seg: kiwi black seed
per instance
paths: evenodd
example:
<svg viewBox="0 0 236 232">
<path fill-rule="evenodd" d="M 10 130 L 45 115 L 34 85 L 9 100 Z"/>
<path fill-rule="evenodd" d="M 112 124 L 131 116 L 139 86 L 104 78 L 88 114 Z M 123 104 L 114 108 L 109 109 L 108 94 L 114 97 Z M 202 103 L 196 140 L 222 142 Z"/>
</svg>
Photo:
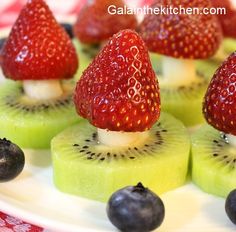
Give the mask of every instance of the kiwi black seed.
<svg viewBox="0 0 236 232">
<path fill-rule="evenodd" d="M 163 192 L 174 188 L 181 185 L 185 182 L 188 166 L 190 144 L 188 135 L 182 123 L 168 114 L 162 113 L 159 121 L 148 131 L 132 144 L 123 146 L 108 146 L 99 142 L 98 139 L 97 129 L 91 125 L 85 120 L 81 120 L 78 124 L 67 129 L 59 134 L 52 140 L 51 145 L 54 174 L 54 180 L 57 187 L 63 191 L 80 195 L 99 200 L 106 200 L 114 191 L 120 187 L 132 184 L 138 180 L 146 183 L 151 188 L 159 192 Z M 170 172 L 170 162 L 172 172 Z"/>
<path fill-rule="evenodd" d="M 192 141 L 192 178 L 195 183 L 206 192 L 219 196 L 226 197 L 229 192 L 236 187 L 236 150 L 234 146 L 228 141 L 227 135 L 222 133 L 208 125 L 203 125 L 198 131 L 193 134 Z"/>
<path fill-rule="evenodd" d="M 75 153 L 79 155 L 77 156 L 82 156 L 87 159 L 92 161 L 96 161 L 97 160 L 102 162 L 104 161 L 108 161 L 112 159 L 124 159 L 124 158 L 133 160 L 139 158 L 139 156 L 146 155 L 154 155 L 152 154 L 159 146 L 163 146 L 164 141 L 161 134 L 169 132 L 167 131 L 169 130 L 163 129 L 162 130 L 161 123 L 157 123 L 156 126 L 155 139 L 153 139 L 150 143 L 146 143 L 141 146 L 137 146 L 131 147 L 131 146 L 121 151 L 118 150 L 114 152 L 109 151 L 105 151 L 97 153 L 93 150 L 93 146 L 95 146 L 98 142 L 97 137 L 97 133 L 92 133 L 90 136 L 79 143 L 72 144 L 71 146 L 75 148 Z"/>
<path fill-rule="evenodd" d="M 76 113 L 72 98 L 74 84 L 69 82 L 63 83 L 64 94 L 58 98 L 47 100 L 35 100 L 30 98 L 25 95 L 20 82 L 12 81 L 7 81 L 2 85 L 0 87 L 0 136 L 9 138 L 9 139 L 23 148 L 27 148 L 46 149 L 50 147 L 50 142 L 53 137 L 67 127 L 74 124 L 80 120 L 79 116 Z"/>
<path fill-rule="evenodd" d="M 35 113 L 44 111 L 48 111 L 52 109 L 53 108 L 57 108 L 57 109 L 69 107 L 73 105 L 72 102 L 72 94 L 71 94 L 59 99 L 51 100 L 48 101 L 35 104 L 29 103 L 23 101 L 17 96 L 5 96 L 4 99 L 4 104 L 9 107 L 9 108 L 22 110 L 26 112 Z"/>
<path fill-rule="evenodd" d="M 36 113 L 48 111 L 52 110 L 54 108 L 58 109 L 71 107 L 73 104 L 72 97 L 73 93 L 68 93 L 61 97 L 56 99 L 51 100 L 37 101 L 28 101 L 24 99 L 24 94 L 23 89 L 19 84 L 18 88 L 13 91 L 10 91 L 9 94 L 5 95 L 1 97 L 1 104 L 6 106 L 5 107 L 7 108 L 21 110 L 28 113 Z"/>
<path fill-rule="evenodd" d="M 162 92 L 168 96 L 176 93 L 181 97 L 181 96 L 184 98 L 194 98 L 199 96 L 199 92 L 200 93 L 207 88 L 208 82 L 208 81 L 204 73 L 198 70 L 197 71 L 197 77 L 196 82 L 188 84 L 189 85 L 183 85 L 177 86 L 175 89 L 171 88 L 161 87 Z M 163 74 L 162 72 L 161 65 L 159 65 L 154 71 L 156 72 L 157 76 L 161 78 L 162 74 Z"/>
<path fill-rule="evenodd" d="M 229 168 L 231 169 L 235 169 L 236 167 L 236 151 L 234 151 L 228 141 L 227 135 L 223 134 L 225 133 L 220 133 L 220 134 L 219 138 L 212 139 L 211 144 L 212 142 L 212 148 L 211 146 L 212 154 L 212 159 L 215 159 L 216 162 L 222 164 L 220 165 L 225 165 Z"/>
<path fill-rule="evenodd" d="M 203 72 L 199 71 L 196 67 L 196 77 L 190 82 L 184 82 L 181 84 L 177 83 L 176 85 L 169 85 L 165 84 L 163 75 L 162 64 L 161 56 L 151 53 L 151 60 L 155 71 L 159 80 L 160 86 L 161 95 L 162 110 L 171 114 L 184 123 L 188 127 L 192 127 L 196 125 L 204 122 L 204 118 L 202 114 L 202 100 L 207 89 L 208 84 L 208 80 Z"/>
</svg>

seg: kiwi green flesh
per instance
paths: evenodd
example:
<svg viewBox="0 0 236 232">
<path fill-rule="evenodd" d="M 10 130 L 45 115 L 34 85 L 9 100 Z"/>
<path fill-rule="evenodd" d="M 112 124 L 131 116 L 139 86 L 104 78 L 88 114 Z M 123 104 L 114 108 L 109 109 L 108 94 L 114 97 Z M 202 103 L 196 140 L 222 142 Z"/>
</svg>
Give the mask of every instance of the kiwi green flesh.
<svg viewBox="0 0 236 232">
<path fill-rule="evenodd" d="M 230 38 L 225 38 L 223 41 L 223 46 L 226 54 L 230 55 L 232 53 L 236 51 L 236 39 Z"/>
<path fill-rule="evenodd" d="M 46 149 L 50 147 L 50 142 L 53 137 L 67 127 L 76 123 L 80 120 L 75 111 L 72 98 L 72 90 L 74 87 L 74 83 L 66 82 L 63 85 L 65 90 L 65 94 L 59 98 L 50 100 L 40 101 L 32 100 L 25 96 L 21 83 L 13 81 L 8 81 L 0 87 L 0 137 L 5 137 L 17 144 L 21 147 L 25 148 Z"/>
<path fill-rule="evenodd" d="M 125 186 L 134 185 L 141 182 L 158 194 L 162 193 L 180 186 L 185 183 L 188 169 L 189 154 L 190 146 L 190 140 L 185 128 L 181 122 L 168 114 L 162 113 L 160 120 L 153 126 L 149 132 L 149 136 L 145 140 L 136 145 L 113 147 L 100 144 L 97 139 L 97 133 L 96 128 L 92 126 L 85 120 L 80 121 L 79 124 L 67 129 L 58 135 L 52 140 L 51 147 L 53 164 L 54 182 L 57 188 L 64 192 L 100 201 L 107 201 L 113 192 Z"/>
<path fill-rule="evenodd" d="M 192 137 L 192 149 L 191 154 L 192 178 L 193 182 L 197 185 L 204 191 L 208 193 L 223 197 L 226 197 L 230 191 L 236 188 L 236 148 L 231 145 L 227 143 L 222 133 L 208 125 L 203 125 Z"/>
<path fill-rule="evenodd" d="M 204 73 L 204 76 L 210 81 L 216 71 L 224 61 L 225 60 L 220 59 L 216 57 L 213 57 L 213 58 L 205 60 L 200 60 L 196 61 L 197 68 L 198 72 Z M 236 39 L 233 39 L 227 38 L 223 40 L 223 47 L 225 54 L 225 59 L 236 50 Z"/>
<path fill-rule="evenodd" d="M 204 75 L 200 72 L 196 73 L 196 80 L 189 84 L 176 86 L 176 87 L 165 87 L 161 85 L 162 71 L 161 56 L 156 54 L 151 53 L 151 59 L 153 67 L 155 71 L 160 82 L 161 101 L 162 105 L 162 110 L 169 113 L 173 115 L 178 119 L 182 121 L 186 126 L 191 127 L 200 124 L 204 123 L 204 119 L 202 113 L 202 104 L 203 98 L 207 88 L 208 82 Z"/>
<path fill-rule="evenodd" d="M 76 79 L 79 79 L 81 76 L 84 70 L 87 68 L 94 58 L 98 53 L 100 49 L 100 45 L 98 44 L 90 45 L 85 45 L 81 43 L 80 42 L 78 39 L 73 39 L 73 42 L 75 46 L 77 53 L 79 57 L 79 61 L 80 63 L 79 68 L 75 76 Z"/>
<path fill-rule="evenodd" d="M 220 60 L 216 59 L 211 58 L 213 59 L 203 60 L 197 60 L 196 63 L 196 67 L 198 71 L 199 72 L 204 74 L 204 76 L 209 83 L 211 79 L 216 71 L 219 67 L 223 61 L 218 61 Z"/>
</svg>

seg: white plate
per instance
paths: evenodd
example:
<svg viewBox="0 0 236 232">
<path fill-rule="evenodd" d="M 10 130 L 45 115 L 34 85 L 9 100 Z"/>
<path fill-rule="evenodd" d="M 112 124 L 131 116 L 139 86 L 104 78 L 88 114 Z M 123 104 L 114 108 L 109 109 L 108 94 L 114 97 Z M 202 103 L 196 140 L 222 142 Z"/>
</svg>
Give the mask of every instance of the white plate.
<svg viewBox="0 0 236 232">
<path fill-rule="evenodd" d="M 52 230 L 56 232 L 62 231 L 65 232 L 100 232 L 117 231 L 109 222 L 106 216 L 105 204 L 65 194 L 60 192 L 53 186 L 52 179 L 52 171 L 49 152 L 44 152 L 26 151 L 26 166 L 22 174 L 16 179 L 8 183 L 4 183 L 0 184 L 0 209 L 7 213 L 22 219 L 26 221 Z M 159 228 L 159 232 L 214 232 L 234 232 L 235 228 L 228 219 L 224 210 L 224 199 L 211 196 L 202 192 L 190 183 L 183 187 L 165 194 L 161 196 L 164 202 L 166 209 L 166 215 L 163 225 Z"/>
<path fill-rule="evenodd" d="M 107 232 L 116 230 L 109 222 L 106 216 L 106 205 L 98 202 L 92 201 L 62 193 L 56 190 L 52 182 L 52 171 L 50 157 L 50 153 L 41 151 L 32 151 L 26 150 L 26 165 L 21 175 L 16 179 L 10 182 L 0 184 L 0 210 L 31 223 L 38 225 L 56 232 Z M 190 183 L 183 187 L 165 194 L 161 196 L 164 202 L 166 210 L 166 214 L 164 222 L 158 231 L 161 232 L 234 232 L 235 228 L 226 216 L 224 209 L 224 199 L 211 196 L 202 192 Z M 0 83 L 2 79 L 0 76 Z"/>
</svg>

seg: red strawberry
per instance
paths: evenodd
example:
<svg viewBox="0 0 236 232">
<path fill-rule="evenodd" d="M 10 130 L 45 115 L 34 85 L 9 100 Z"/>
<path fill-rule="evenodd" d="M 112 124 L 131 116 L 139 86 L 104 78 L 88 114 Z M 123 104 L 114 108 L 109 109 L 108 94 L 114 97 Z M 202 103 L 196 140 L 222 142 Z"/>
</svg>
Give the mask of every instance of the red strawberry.
<svg viewBox="0 0 236 232">
<path fill-rule="evenodd" d="M 228 0 L 212 0 L 212 3 L 214 7 L 222 7 L 226 8 L 226 15 L 222 14 L 219 14 L 217 15 L 220 21 L 223 31 L 223 33 L 225 37 L 229 37 L 236 38 L 236 31 L 235 27 L 236 23 L 236 11 L 233 7 L 230 1 Z"/>
<path fill-rule="evenodd" d="M 160 113 L 160 102 L 159 89 L 155 74 L 152 68 L 147 48 L 142 40 L 137 33 L 131 30 L 123 30 L 113 36 L 109 42 L 91 64 L 83 74 L 77 85 L 74 98 L 75 105 L 78 113 L 83 117 L 88 119 L 93 125 L 102 129 L 107 129 L 113 131 L 125 131 L 130 132 L 143 131 L 149 129 L 156 121 L 159 117 Z"/>
<path fill-rule="evenodd" d="M 236 10 L 232 11 L 233 10 L 228 10 L 227 13 L 227 15 L 220 15 L 218 16 L 220 20 L 223 30 L 224 36 L 226 37 L 235 38 L 236 40 L 236 27 L 235 29 L 236 21 Z"/>
<path fill-rule="evenodd" d="M 230 0 L 211 0 L 213 6 L 218 8 L 219 7 L 226 7 L 227 9 L 232 8 L 232 5 Z"/>
<path fill-rule="evenodd" d="M 148 14 L 142 23 L 139 30 L 142 37 L 146 43 L 150 51 L 177 58 L 194 59 L 203 59 L 212 56 L 216 52 L 220 45 L 222 38 L 222 33 L 220 25 L 215 15 L 193 14 Z M 190 9 L 198 8 L 200 9 L 213 7 L 208 0 L 161 0 L 152 5 L 153 8 L 158 8 L 163 7 L 170 8 L 170 7 L 179 9 L 180 6 L 185 9 L 189 8 Z"/>
<path fill-rule="evenodd" d="M 78 39 L 83 43 L 93 44 L 94 43 L 99 43 L 110 38 L 114 34 L 124 29 L 135 29 L 137 25 L 137 21 L 134 15 L 127 15 L 129 14 L 119 15 L 118 14 L 112 15 L 108 13 L 108 7 L 112 5 L 118 7 L 124 7 L 125 3 L 121 0 L 90 0 L 87 5 L 83 8 L 78 16 L 77 22 L 74 27 L 74 32 Z"/>
<path fill-rule="evenodd" d="M 49 8 L 43 0 L 29 0 L 28 2 L 22 10 L 17 20 L 14 25 L 10 34 L 3 48 L 2 55 L 2 68 L 6 77 L 16 80 L 30 80 L 53 79 L 72 78 L 77 69 L 78 65 L 78 61 L 75 49 L 66 32 L 56 21 Z"/>
<path fill-rule="evenodd" d="M 216 72 L 212 79 L 212 80 L 209 86 L 206 94 L 204 103 L 203 110 L 205 117 L 209 124 L 210 124 L 217 129 L 226 133 L 230 133 L 231 134 L 236 135 L 236 119 L 235 114 L 236 116 L 236 52 L 234 52 L 222 65 Z"/>
</svg>

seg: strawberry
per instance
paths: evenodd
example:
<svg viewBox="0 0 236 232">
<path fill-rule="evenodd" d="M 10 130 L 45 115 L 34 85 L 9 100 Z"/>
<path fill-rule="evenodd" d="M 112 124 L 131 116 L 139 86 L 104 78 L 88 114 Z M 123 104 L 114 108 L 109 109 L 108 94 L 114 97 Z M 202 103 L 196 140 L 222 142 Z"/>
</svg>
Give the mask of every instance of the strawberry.
<svg viewBox="0 0 236 232">
<path fill-rule="evenodd" d="M 217 8 L 220 7 L 226 7 L 228 9 L 232 8 L 231 0 L 211 0 L 213 6 Z"/>
<path fill-rule="evenodd" d="M 236 135 L 236 116 L 235 118 L 236 112 L 236 52 L 234 52 L 221 66 L 216 72 L 213 77 L 206 93 L 203 108 L 204 115 L 209 124 L 210 124 L 217 129 L 226 133 L 230 133 L 231 134 Z"/>
<path fill-rule="evenodd" d="M 108 13 L 108 7 L 112 5 L 118 7 L 124 7 L 125 3 L 121 0 L 90 0 L 87 5 L 83 8 L 78 16 L 77 22 L 74 27 L 74 32 L 76 36 L 82 43 L 93 44 L 99 43 L 110 38 L 114 34 L 118 32 L 123 29 L 135 29 L 137 25 L 137 21 L 134 15 L 127 15 L 129 14 L 119 15 L 118 14 L 112 15 Z"/>
<path fill-rule="evenodd" d="M 75 104 L 78 114 L 87 119 L 96 127 L 113 131 L 121 131 L 132 132 L 148 130 L 156 121 L 159 117 L 160 113 L 160 100 L 159 89 L 155 73 L 151 65 L 148 51 L 144 43 L 138 34 L 131 30 L 123 30 L 113 36 L 109 42 L 85 71 L 77 84 L 74 97 Z"/>
<path fill-rule="evenodd" d="M 217 15 L 220 21 L 223 31 L 224 36 L 227 37 L 236 38 L 236 31 L 235 27 L 236 23 L 236 11 L 233 7 L 230 0 L 212 0 L 212 3 L 214 7 L 222 7 L 226 8 L 226 15 L 222 14 L 219 14 Z"/>
<path fill-rule="evenodd" d="M 27 4 L 23 8 L 20 13 L 2 50 L 2 68 L 6 77 L 16 80 L 30 80 L 55 79 L 72 78 L 77 69 L 78 65 L 78 61 L 75 49 L 66 32 L 56 21 L 49 8 L 43 0 L 29 0 Z"/>
<path fill-rule="evenodd" d="M 220 20 L 223 30 L 224 36 L 236 39 L 236 31 L 235 27 L 236 23 L 236 10 L 228 10 L 226 15 L 220 15 L 218 16 Z"/>
<path fill-rule="evenodd" d="M 194 59 L 204 59 L 214 55 L 220 45 L 222 38 L 222 33 L 221 28 L 216 16 L 209 14 L 207 15 L 201 14 L 148 14 L 144 19 L 140 26 L 139 31 L 142 37 L 146 43 L 150 51 L 177 58 Z M 206 8 L 211 8 L 212 6 L 208 0 L 163 0 L 157 2 L 152 5 L 153 8 L 158 8 L 163 7 L 175 9 L 180 7 L 187 9 L 192 9 L 197 8 L 201 9 Z"/>
</svg>

